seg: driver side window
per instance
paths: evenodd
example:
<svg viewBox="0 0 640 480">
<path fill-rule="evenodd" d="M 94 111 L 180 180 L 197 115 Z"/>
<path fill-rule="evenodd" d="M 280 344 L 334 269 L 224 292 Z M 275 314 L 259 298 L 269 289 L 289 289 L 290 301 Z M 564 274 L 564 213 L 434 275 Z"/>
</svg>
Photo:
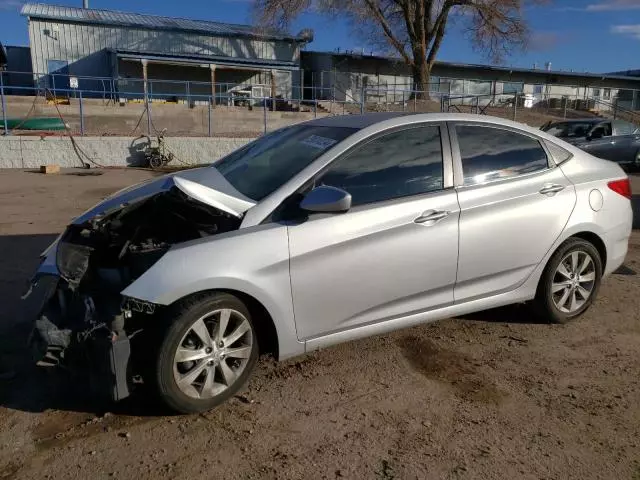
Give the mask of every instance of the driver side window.
<svg viewBox="0 0 640 480">
<path fill-rule="evenodd" d="M 443 188 L 443 158 L 440 134 L 440 128 L 436 126 L 418 126 L 383 135 L 359 147 L 344 157 L 335 161 L 316 183 L 316 185 L 328 185 L 343 189 L 352 195 L 352 206 L 377 202 L 435 191 Z"/>
<path fill-rule="evenodd" d="M 592 136 L 595 132 L 596 134 L 602 137 L 607 137 L 612 135 L 612 130 L 611 123 L 609 122 L 607 123 L 600 124 L 593 129 L 592 134 Z"/>
</svg>

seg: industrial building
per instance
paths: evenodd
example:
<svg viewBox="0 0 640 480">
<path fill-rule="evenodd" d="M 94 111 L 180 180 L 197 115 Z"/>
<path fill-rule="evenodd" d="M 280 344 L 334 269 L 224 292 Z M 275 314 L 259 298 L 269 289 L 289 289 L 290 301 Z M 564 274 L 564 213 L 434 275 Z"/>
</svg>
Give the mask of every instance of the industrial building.
<svg viewBox="0 0 640 480">
<path fill-rule="evenodd" d="M 32 70 L 40 82 L 50 88 L 69 89 L 69 83 L 53 85 L 54 81 L 63 82 L 70 76 L 77 77 L 80 89 L 99 90 L 98 80 L 82 79 L 87 76 L 116 80 L 117 91 L 133 93 L 143 91 L 147 82 L 142 80 L 165 80 L 161 94 L 185 94 L 183 82 L 171 84 L 173 80 L 192 81 L 195 91 L 187 92 L 192 96 L 219 96 L 225 93 L 225 85 L 254 84 L 277 86 L 277 96 L 290 97 L 293 83 L 299 82 L 299 68 L 300 46 L 312 40 L 310 33 L 303 31 L 299 36 L 292 36 L 269 30 L 249 26 L 94 9 L 28 3 L 23 6 L 21 13 L 28 18 Z"/>
</svg>

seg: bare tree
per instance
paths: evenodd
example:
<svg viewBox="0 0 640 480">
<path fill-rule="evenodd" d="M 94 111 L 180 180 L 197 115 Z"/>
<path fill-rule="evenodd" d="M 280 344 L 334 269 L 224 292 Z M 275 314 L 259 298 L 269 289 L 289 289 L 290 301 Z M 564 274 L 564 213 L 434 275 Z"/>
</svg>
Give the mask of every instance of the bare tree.
<svg viewBox="0 0 640 480">
<path fill-rule="evenodd" d="M 399 54 L 411 69 L 416 89 L 422 91 L 421 97 L 428 97 L 428 87 L 433 65 L 448 28 L 455 21 L 477 51 L 481 51 L 494 63 L 499 63 L 512 48 L 525 46 L 528 30 L 522 11 L 526 0 L 254 0 L 254 12 L 259 22 L 264 25 L 286 28 L 302 13 L 310 11 L 349 19 L 353 27 L 372 45 L 379 46 L 382 38 L 388 49 Z M 528 0 L 535 3 L 545 0 Z"/>
</svg>

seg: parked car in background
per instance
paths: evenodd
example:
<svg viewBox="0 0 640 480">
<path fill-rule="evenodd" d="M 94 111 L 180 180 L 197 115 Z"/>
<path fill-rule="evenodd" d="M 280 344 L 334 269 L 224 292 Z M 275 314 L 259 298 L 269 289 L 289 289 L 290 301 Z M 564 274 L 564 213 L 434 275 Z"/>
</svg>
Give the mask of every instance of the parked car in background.
<svg viewBox="0 0 640 480">
<path fill-rule="evenodd" d="M 622 120 L 607 120 L 590 118 L 555 122 L 550 122 L 542 126 L 541 130 L 564 140 L 598 157 L 616 162 L 626 169 L 640 169 L 640 128 L 633 124 Z"/>
<path fill-rule="evenodd" d="M 559 121 L 555 122 L 551 121 L 548 122 L 539 129 L 547 133 L 570 143 L 577 140 L 584 139 L 592 128 L 603 121 L 601 118 L 585 118 L 583 119 L 578 119 Z"/>
<path fill-rule="evenodd" d="M 280 360 L 341 342 L 509 304 L 529 302 L 545 321 L 565 323 L 584 313 L 596 297 L 600 282 L 624 262 L 632 225 L 630 181 L 618 165 L 594 157 L 546 133 L 506 120 L 479 115 L 390 113 L 328 117 L 286 127 L 263 136 L 208 167 L 174 173 L 116 193 L 76 219 L 45 253 L 35 279 L 51 274 L 56 282 L 36 323 L 34 341 L 50 361 L 86 370 L 87 385 L 119 400 L 143 379 L 169 407 L 180 412 L 201 412 L 220 404 L 244 386 L 261 351 L 271 352 Z"/>
</svg>

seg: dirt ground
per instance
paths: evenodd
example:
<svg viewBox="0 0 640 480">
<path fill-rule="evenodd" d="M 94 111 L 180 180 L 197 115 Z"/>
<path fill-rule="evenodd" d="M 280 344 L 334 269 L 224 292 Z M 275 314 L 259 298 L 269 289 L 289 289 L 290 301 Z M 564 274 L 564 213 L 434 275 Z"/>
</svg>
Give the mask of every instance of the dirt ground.
<svg viewBox="0 0 640 480">
<path fill-rule="evenodd" d="M 47 246 L 72 218 L 113 191 L 151 176 L 147 171 L 110 170 L 99 176 L 45 175 L 19 171 L 0 171 L 0 406 L 0 479 L 91 478 L 332 479 L 336 478 L 565 479 L 640 479 L 640 275 L 640 231 L 634 231 L 625 268 L 604 281 L 597 303 L 580 320 L 565 326 L 535 323 L 522 307 L 511 307 L 458 318 L 338 346 L 279 364 L 268 358 L 262 359 L 246 391 L 213 412 L 192 416 L 162 416 L 143 395 L 106 407 L 88 402 L 62 374 L 29 366 L 22 348 L 29 312 L 19 299 L 24 283 L 35 267 L 38 253 Z M 636 222 L 640 215 L 640 196 L 635 196 Z M 640 193 L 640 177 L 632 178 L 634 189 Z"/>
</svg>

